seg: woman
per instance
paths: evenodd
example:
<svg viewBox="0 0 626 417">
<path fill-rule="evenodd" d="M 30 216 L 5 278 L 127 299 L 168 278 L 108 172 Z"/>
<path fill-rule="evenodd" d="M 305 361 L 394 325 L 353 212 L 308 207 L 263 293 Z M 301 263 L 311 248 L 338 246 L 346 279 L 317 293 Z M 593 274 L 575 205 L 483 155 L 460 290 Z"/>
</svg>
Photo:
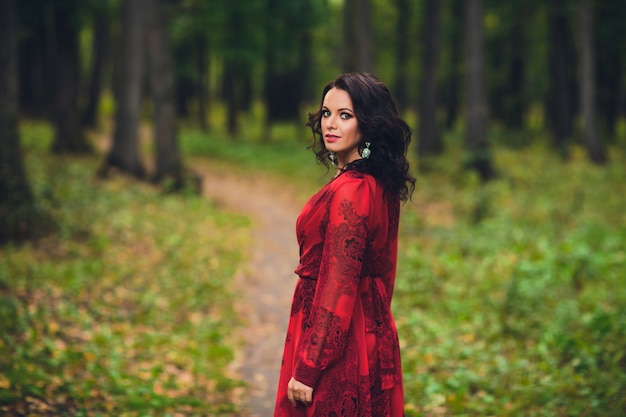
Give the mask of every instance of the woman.
<svg viewBox="0 0 626 417">
<path fill-rule="evenodd" d="M 337 168 L 335 177 L 306 203 L 297 221 L 296 229 L 300 250 L 300 262 L 295 272 L 299 277 L 294 295 L 281 368 L 274 416 L 377 416 L 403 417 L 403 389 L 398 338 L 390 307 L 395 278 L 400 201 L 405 201 L 413 191 L 415 179 L 410 176 L 406 154 L 412 131 L 399 115 L 388 88 L 374 76 L 363 73 L 343 74 L 323 88 L 321 109 L 310 115 L 308 125 L 313 130 L 316 158 L 328 167 L 330 159 Z"/>
</svg>

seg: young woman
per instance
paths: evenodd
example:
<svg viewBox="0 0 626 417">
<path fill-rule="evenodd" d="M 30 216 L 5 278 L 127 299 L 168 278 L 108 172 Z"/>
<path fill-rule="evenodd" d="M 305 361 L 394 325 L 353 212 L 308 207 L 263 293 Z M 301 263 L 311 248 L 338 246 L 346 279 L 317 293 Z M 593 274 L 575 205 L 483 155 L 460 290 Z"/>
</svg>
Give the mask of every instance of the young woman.
<svg viewBox="0 0 626 417">
<path fill-rule="evenodd" d="M 402 375 L 397 331 L 390 309 L 396 271 L 398 226 L 401 201 L 405 201 L 413 191 L 415 179 L 410 176 L 406 155 L 412 132 L 399 115 L 388 88 L 374 76 L 364 73 L 343 74 L 324 87 L 320 109 L 309 117 L 308 125 L 313 130 L 316 158 L 329 167 L 329 159 L 337 169 L 335 177 L 307 202 L 297 220 L 296 229 L 300 250 L 300 262 L 295 272 L 299 276 L 294 295 L 281 368 L 274 416 L 354 416 L 399 417 L 404 415 Z"/>
</svg>

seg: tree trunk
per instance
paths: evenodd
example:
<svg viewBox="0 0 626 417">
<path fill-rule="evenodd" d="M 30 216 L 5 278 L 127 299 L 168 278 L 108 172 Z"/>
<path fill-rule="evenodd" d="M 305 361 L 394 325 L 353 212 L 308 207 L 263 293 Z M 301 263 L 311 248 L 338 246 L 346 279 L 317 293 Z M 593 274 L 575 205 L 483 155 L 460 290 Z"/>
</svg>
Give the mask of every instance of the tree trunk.
<svg viewBox="0 0 626 417">
<path fill-rule="evenodd" d="M 482 0 L 466 0 L 466 63 L 467 67 L 466 74 L 466 113 L 467 127 L 465 140 L 466 156 L 466 168 L 476 170 L 484 182 L 494 175 L 487 138 L 487 112 L 484 65 L 483 22 Z"/>
<path fill-rule="evenodd" d="M 264 96 L 266 110 L 264 139 L 268 142 L 271 138 L 271 125 L 276 122 L 292 122 L 301 119 L 300 108 L 307 87 L 311 78 L 311 70 L 313 63 L 312 52 L 312 24 L 304 21 L 300 16 L 306 16 L 308 11 L 313 8 L 311 0 L 300 1 L 298 7 L 285 7 L 290 0 L 268 2 L 268 14 L 272 17 L 267 19 L 265 29 L 267 36 L 267 42 L 264 59 L 265 63 Z M 289 22 L 282 25 L 276 25 L 276 21 Z"/>
<path fill-rule="evenodd" d="M 197 76 L 198 104 L 198 120 L 201 131 L 209 131 L 209 122 L 210 118 L 208 117 L 209 107 L 208 82 L 209 60 L 206 38 L 204 35 L 197 35 L 195 44 L 196 48 L 197 62 L 196 60 Z"/>
<path fill-rule="evenodd" d="M 107 156 L 103 169 L 103 173 L 114 167 L 133 176 L 140 178 L 145 177 L 145 170 L 141 161 L 138 136 L 139 132 L 141 96 L 143 61 L 143 43 L 144 21 L 143 16 L 145 11 L 144 0 L 125 0 L 122 4 L 121 60 L 116 79 L 117 85 L 115 89 L 116 100 L 115 127 L 112 146 Z"/>
<path fill-rule="evenodd" d="M 524 129 L 524 117 L 526 108 L 525 89 L 525 65 L 526 61 L 525 54 L 525 33 L 524 28 L 528 27 L 525 10 L 519 10 L 519 16 L 516 16 L 510 27 L 508 34 L 510 57 L 508 61 L 507 78 L 505 89 L 505 99 L 503 111 L 504 121 L 508 128 L 519 129 Z"/>
<path fill-rule="evenodd" d="M 440 16 L 441 4 L 439 0 L 426 0 L 425 4 L 426 10 L 424 16 L 422 41 L 424 46 L 423 50 L 422 63 L 423 71 L 420 90 L 419 113 L 418 155 L 421 159 L 439 153 L 443 150 L 443 145 L 440 137 L 438 133 L 436 117 L 437 99 L 437 74 L 439 50 L 440 28 Z"/>
<path fill-rule="evenodd" d="M 410 0 L 395 0 L 395 4 L 397 13 L 397 20 L 395 36 L 396 40 L 395 69 L 394 96 L 400 110 L 406 109 L 409 105 L 408 100 L 409 100 L 407 92 L 408 88 L 408 64 L 410 56 L 409 47 L 409 40 L 410 36 L 409 32 L 410 26 L 411 4 Z"/>
<path fill-rule="evenodd" d="M 0 15 L 0 244 L 42 235 L 51 229 L 53 224 L 50 218 L 36 206 L 26 175 L 19 135 L 17 119 L 18 96 L 17 89 L 18 82 L 17 59 L 17 5 L 16 0 L 5 0 Z"/>
<path fill-rule="evenodd" d="M 614 144 L 617 137 L 617 126 L 622 114 L 621 106 L 626 103 L 623 99 L 625 95 L 624 89 L 626 80 L 623 76 L 626 69 L 623 48 L 626 43 L 626 35 L 621 26 L 613 24 L 603 24 L 594 31 L 594 44 L 596 48 L 597 72 L 596 71 L 598 114 L 600 126 L 599 132 L 609 143 Z M 594 20 L 598 22 L 626 21 L 626 3 L 609 0 L 596 0 Z"/>
<path fill-rule="evenodd" d="M 607 160 L 606 154 L 596 130 L 595 76 L 593 42 L 593 5 L 592 0 L 579 0 L 579 7 L 580 42 L 581 48 L 580 60 L 581 76 L 581 86 L 580 90 L 581 96 L 581 104 L 583 124 L 583 139 L 591 161 L 597 164 L 604 164 Z"/>
<path fill-rule="evenodd" d="M 163 5 L 161 0 L 144 0 L 146 4 L 147 33 L 146 40 L 149 62 L 150 85 L 154 104 L 154 129 L 156 154 L 155 181 L 160 182 L 166 179 L 172 180 L 174 189 L 180 189 L 182 185 L 182 164 L 178 147 L 176 130 L 175 87 L 171 47 L 163 14 Z"/>
<path fill-rule="evenodd" d="M 52 150 L 56 153 L 82 153 L 89 152 L 90 148 L 80 122 L 78 106 L 79 71 L 79 47 L 78 42 L 79 31 L 77 13 L 78 4 L 73 1 L 68 1 L 54 8 L 55 42 L 57 60 L 56 67 L 56 85 L 54 109 L 54 121 L 55 135 Z"/>
<path fill-rule="evenodd" d="M 345 0 L 342 13 L 343 31 L 342 66 L 344 72 L 353 72 L 357 71 L 366 72 L 374 72 L 373 36 L 371 12 L 372 7 L 371 0 Z"/>
<path fill-rule="evenodd" d="M 462 84 L 461 75 L 461 71 L 463 36 L 462 26 L 456 22 L 463 20 L 464 7 L 463 0 L 451 0 L 452 4 L 451 12 L 452 16 L 452 23 L 448 43 L 450 50 L 450 59 L 448 72 L 446 80 L 443 84 L 443 99 L 446 111 L 446 116 L 445 125 L 447 129 L 452 129 L 457 121 L 460 104 L 459 93 Z"/>
<path fill-rule="evenodd" d="M 20 72 L 19 81 L 19 114 L 34 117 L 51 117 L 50 111 L 54 107 L 55 75 L 56 66 L 53 62 L 52 52 L 54 48 L 51 41 L 54 37 L 54 31 L 47 16 L 48 8 L 38 7 L 33 9 L 33 5 L 28 2 L 21 1 L 18 5 L 18 16 L 21 14 L 29 17 L 23 21 L 19 21 L 18 25 L 22 33 L 18 40 L 18 56 Z"/>
<path fill-rule="evenodd" d="M 224 64 L 222 78 L 222 85 L 224 100 L 226 101 L 227 115 L 227 129 L 232 138 L 236 138 L 239 130 L 238 118 L 240 105 L 239 103 L 237 87 L 237 78 L 236 74 L 238 66 L 236 63 L 227 60 Z"/>
<path fill-rule="evenodd" d="M 358 58 L 358 45 L 359 41 L 356 34 L 356 19 L 354 18 L 357 5 L 357 0 L 344 0 L 342 12 L 342 32 L 343 38 L 341 54 L 342 60 L 342 72 L 352 72 L 357 71 L 359 67 Z"/>
<path fill-rule="evenodd" d="M 548 125 L 552 132 L 554 146 L 564 158 L 568 155 L 567 149 L 573 133 L 574 101 L 574 95 L 571 87 L 573 83 L 573 72 L 570 65 L 574 60 L 571 31 L 565 12 L 564 0 L 550 0 L 548 17 L 549 31 L 549 47 L 548 62 L 549 70 L 548 74 L 550 85 L 547 105 Z"/>
<path fill-rule="evenodd" d="M 92 56 L 91 69 L 86 106 L 83 115 L 83 123 L 89 127 L 95 127 L 97 123 L 97 115 L 98 107 L 102 90 L 102 83 L 103 73 L 107 63 L 109 55 L 110 35 L 110 19 L 108 10 L 100 10 L 95 23 L 93 31 Z"/>
<path fill-rule="evenodd" d="M 372 0 L 356 0 L 356 9 L 351 12 L 356 12 L 356 38 L 358 41 L 356 44 L 358 48 L 358 71 L 373 73 L 375 71 L 372 20 Z"/>
</svg>

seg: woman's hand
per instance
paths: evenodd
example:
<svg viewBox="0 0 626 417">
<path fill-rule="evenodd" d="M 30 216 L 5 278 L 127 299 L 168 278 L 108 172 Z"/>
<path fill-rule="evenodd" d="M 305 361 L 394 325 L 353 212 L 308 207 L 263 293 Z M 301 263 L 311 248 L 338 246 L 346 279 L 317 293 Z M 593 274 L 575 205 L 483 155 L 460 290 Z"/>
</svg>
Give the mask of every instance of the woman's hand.
<svg viewBox="0 0 626 417">
<path fill-rule="evenodd" d="M 312 403 L 312 398 L 313 388 L 310 387 L 296 380 L 292 377 L 288 384 L 288 391 L 287 393 L 289 401 L 295 406 L 297 401 L 299 401 L 307 405 Z"/>
</svg>

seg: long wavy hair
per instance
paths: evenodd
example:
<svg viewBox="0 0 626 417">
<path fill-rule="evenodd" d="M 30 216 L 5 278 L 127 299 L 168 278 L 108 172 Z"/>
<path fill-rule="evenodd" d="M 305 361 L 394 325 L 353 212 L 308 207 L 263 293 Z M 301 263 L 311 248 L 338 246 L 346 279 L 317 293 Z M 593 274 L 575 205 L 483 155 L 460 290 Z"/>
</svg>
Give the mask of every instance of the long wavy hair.
<svg viewBox="0 0 626 417">
<path fill-rule="evenodd" d="M 372 175 L 383 185 L 386 194 L 398 197 L 402 202 L 411 197 L 415 187 L 415 178 L 410 175 L 408 162 L 406 156 L 411 139 L 412 131 L 405 121 L 399 116 L 396 105 L 387 86 L 373 75 L 366 73 L 346 73 L 327 83 L 323 88 L 321 104 L 317 112 L 308 114 L 308 125 L 313 131 L 313 144 L 309 147 L 314 151 L 317 160 L 330 169 L 329 151 L 325 147 L 321 125 L 323 101 L 328 91 L 334 88 L 346 91 L 350 96 L 358 125 L 364 140 L 359 146 L 359 155 L 363 149 L 366 141 L 370 141 L 371 156 L 367 159 L 358 159 L 348 164 L 343 170 L 354 170 Z"/>
</svg>

